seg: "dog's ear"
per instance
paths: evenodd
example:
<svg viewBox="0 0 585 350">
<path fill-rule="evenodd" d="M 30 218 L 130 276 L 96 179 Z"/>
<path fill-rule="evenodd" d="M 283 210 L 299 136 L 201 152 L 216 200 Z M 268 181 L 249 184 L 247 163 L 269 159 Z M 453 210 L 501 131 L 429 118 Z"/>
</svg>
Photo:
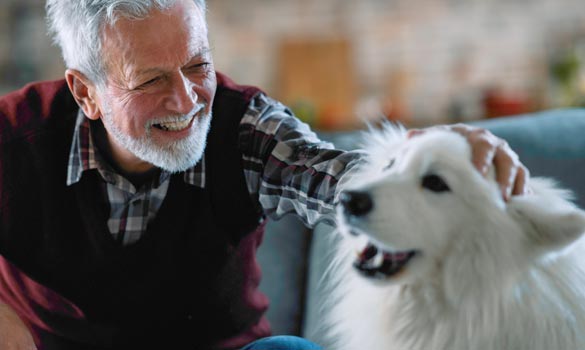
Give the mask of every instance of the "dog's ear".
<svg viewBox="0 0 585 350">
<path fill-rule="evenodd" d="M 407 131 L 401 124 L 388 122 L 384 122 L 378 127 L 369 123 L 367 132 L 363 133 L 359 148 L 362 148 L 376 152 L 377 151 L 388 154 L 388 150 L 393 151 L 396 147 L 396 145 L 402 143 L 406 139 Z"/>
<path fill-rule="evenodd" d="M 533 195 L 527 195 L 525 196 L 513 197 L 508 205 L 508 211 L 522 226 L 526 235 L 536 246 L 546 250 L 553 250 L 562 248 L 570 244 L 579 238 L 585 231 L 585 211 L 579 209 L 568 202 L 563 200 L 551 201 L 553 202 L 545 201 Z"/>
</svg>

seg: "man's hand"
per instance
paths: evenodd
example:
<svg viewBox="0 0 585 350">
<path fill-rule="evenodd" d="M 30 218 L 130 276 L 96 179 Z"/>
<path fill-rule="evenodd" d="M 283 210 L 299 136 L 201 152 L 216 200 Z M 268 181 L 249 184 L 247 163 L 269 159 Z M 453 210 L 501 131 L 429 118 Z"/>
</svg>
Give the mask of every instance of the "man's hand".
<svg viewBox="0 0 585 350">
<path fill-rule="evenodd" d="M 472 160 L 476 168 L 485 176 L 487 173 L 490 165 L 494 165 L 496 172 L 496 180 L 500 186 L 504 200 L 508 201 L 512 195 L 519 195 L 527 193 L 527 184 L 529 176 L 529 171 L 524 165 L 520 163 L 518 156 L 509 146 L 505 140 L 497 137 L 487 130 L 462 124 L 455 124 L 453 125 L 444 125 L 432 127 L 428 129 L 442 129 L 456 132 L 466 137 L 472 149 Z M 426 129 L 414 129 L 408 132 L 409 137 L 415 136 L 425 132 Z"/>
<path fill-rule="evenodd" d="M 0 303 L 0 350 L 35 350 L 37 349 L 33 339 L 32 335 L 27 327 L 13 310 L 8 306 L 1 302 Z"/>
</svg>

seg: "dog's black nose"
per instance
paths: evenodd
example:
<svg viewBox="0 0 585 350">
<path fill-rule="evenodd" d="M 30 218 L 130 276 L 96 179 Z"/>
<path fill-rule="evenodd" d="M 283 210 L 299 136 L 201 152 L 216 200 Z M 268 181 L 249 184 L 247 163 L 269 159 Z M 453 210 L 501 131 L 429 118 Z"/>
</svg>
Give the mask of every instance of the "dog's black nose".
<svg viewBox="0 0 585 350">
<path fill-rule="evenodd" d="M 340 196 L 340 202 L 346 212 L 351 215 L 356 216 L 362 216 L 370 212 L 373 208 L 373 202 L 371 197 L 369 193 L 365 192 L 353 191 L 343 191 Z"/>
</svg>

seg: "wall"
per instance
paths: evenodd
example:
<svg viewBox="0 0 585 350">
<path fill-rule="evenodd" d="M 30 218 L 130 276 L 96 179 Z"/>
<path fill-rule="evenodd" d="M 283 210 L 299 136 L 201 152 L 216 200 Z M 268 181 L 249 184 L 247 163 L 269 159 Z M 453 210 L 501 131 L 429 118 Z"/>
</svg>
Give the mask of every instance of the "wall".
<svg viewBox="0 0 585 350">
<path fill-rule="evenodd" d="M 229 74 L 239 82 L 258 85 L 274 96 L 295 107 L 302 101 L 284 92 L 283 80 L 290 68 L 282 67 L 283 43 L 290 41 L 325 42 L 344 40 L 349 44 L 348 56 L 338 68 L 332 62 L 326 75 L 321 65 L 310 63 L 318 59 L 313 56 L 302 57 L 295 73 L 299 80 L 312 79 L 323 86 L 336 86 L 340 92 L 336 103 L 345 113 L 344 120 L 332 127 L 346 127 L 360 118 L 370 119 L 384 115 L 414 125 L 474 119 L 514 111 L 532 110 L 581 103 L 582 92 L 585 88 L 582 65 L 585 50 L 570 51 L 585 47 L 585 7 L 581 0 L 340 0 L 208 0 L 211 37 L 217 68 Z M 63 77 L 63 67 L 57 50 L 45 35 L 43 3 L 36 0 L 3 0 L 0 4 L 0 94 L 32 80 Z M 319 93 L 312 92 L 305 97 L 309 103 L 308 113 L 318 114 L 310 99 Z M 341 89 L 334 77 L 337 71 L 346 78 Z M 568 77 L 563 85 L 551 73 Z M 339 109 L 332 108 L 333 118 L 339 113 Z"/>
<path fill-rule="evenodd" d="M 285 38 L 348 38 L 353 47 L 352 57 L 358 88 L 354 114 L 369 117 L 376 116 L 383 112 L 415 124 L 472 119 L 487 115 L 481 100 L 487 95 L 510 100 L 510 110 L 514 110 L 513 102 L 517 101 L 516 109 L 539 109 L 562 104 L 554 89 L 550 74 L 551 65 L 571 47 L 582 41 L 585 36 L 585 7 L 582 0 L 376 0 L 359 1 L 339 0 L 271 0 L 248 0 L 245 7 L 237 0 L 211 0 L 209 16 L 217 66 L 240 81 L 260 85 L 278 97 L 278 46 Z"/>
</svg>

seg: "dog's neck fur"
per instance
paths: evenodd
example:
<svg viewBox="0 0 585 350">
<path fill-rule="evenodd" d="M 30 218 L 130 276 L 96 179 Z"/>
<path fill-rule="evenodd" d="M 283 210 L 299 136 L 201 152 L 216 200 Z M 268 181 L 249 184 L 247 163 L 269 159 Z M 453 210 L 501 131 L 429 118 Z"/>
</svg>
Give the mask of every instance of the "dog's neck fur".
<svg viewBox="0 0 585 350">
<path fill-rule="evenodd" d="M 460 276 L 459 281 L 466 281 L 467 285 L 445 286 L 445 281 L 450 280 L 438 271 L 434 280 L 428 280 L 398 287 L 401 291 L 393 302 L 396 308 L 396 314 L 403 318 L 400 329 L 395 329 L 396 340 L 408 349 L 557 349 L 562 345 L 564 350 L 568 341 L 573 341 L 575 346 L 569 349 L 577 349 L 580 343 L 576 338 L 585 336 L 577 333 L 585 324 L 585 306 L 581 303 L 568 305 L 566 300 L 580 300 L 582 293 L 579 289 L 585 282 L 582 273 L 570 268 L 556 269 L 554 275 L 549 264 L 566 264 L 562 256 L 552 261 L 540 261 L 536 264 L 516 271 L 512 269 L 500 271 L 499 276 L 475 273 L 471 261 L 460 261 L 460 265 L 465 267 L 460 271 L 470 275 Z M 566 323 L 566 318 L 574 319 L 574 327 L 554 327 L 555 324 Z M 548 334 L 548 337 L 535 336 L 535 332 Z M 551 282 L 556 286 L 554 291 L 548 288 Z M 531 317 L 526 317 L 526 309 L 532 313 Z M 535 338 L 535 343 L 530 342 L 531 337 Z"/>
<path fill-rule="evenodd" d="M 582 267 L 576 266 L 562 255 L 535 258 L 535 262 L 511 267 L 510 261 L 495 260 L 489 250 L 478 250 L 476 256 L 463 257 L 459 254 L 458 271 L 450 271 L 452 276 L 446 276 L 446 268 L 452 270 L 453 266 L 438 263 L 435 270 L 426 277 L 407 284 L 391 286 L 377 286 L 355 273 L 349 264 L 344 265 L 348 271 L 342 275 L 355 281 L 337 286 L 345 297 L 352 300 L 345 305 L 353 305 L 351 310 L 333 310 L 346 315 L 355 315 L 368 309 L 368 316 L 379 320 L 378 330 L 339 327 L 343 334 L 337 337 L 341 342 L 332 348 L 339 349 L 410 350 L 464 350 L 471 349 L 486 350 L 507 349 L 522 350 L 579 349 L 585 336 L 578 331 L 585 328 L 585 302 L 581 288 L 585 288 L 585 278 Z M 384 301 L 384 305 L 377 306 L 386 313 L 375 314 L 370 300 Z M 484 273 L 486 266 L 476 267 L 479 261 L 492 261 L 493 265 L 488 268 L 495 273 Z M 572 319 L 571 326 L 558 327 L 559 324 L 567 324 L 567 318 Z M 372 337 L 371 334 L 384 334 L 384 337 Z M 464 250 L 469 249 L 462 246 L 451 248 Z M 561 264 L 562 268 L 553 268 L 553 264 Z M 581 301 L 568 305 L 568 300 Z M 371 343 L 364 344 L 364 338 Z"/>
</svg>

